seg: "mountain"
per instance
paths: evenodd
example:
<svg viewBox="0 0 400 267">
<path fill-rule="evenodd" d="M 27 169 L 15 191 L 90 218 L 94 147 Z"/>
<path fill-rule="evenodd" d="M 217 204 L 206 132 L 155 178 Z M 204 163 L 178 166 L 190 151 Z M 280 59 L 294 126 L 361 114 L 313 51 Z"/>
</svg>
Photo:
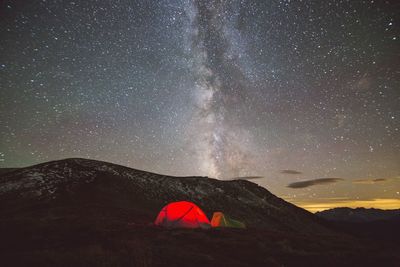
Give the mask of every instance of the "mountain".
<svg viewBox="0 0 400 267">
<path fill-rule="evenodd" d="M 145 172 L 105 162 L 75 158 L 45 163 L 0 174 L 0 262 L 2 266 L 189 266 L 351 266 L 362 264 L 368 266 L 395 266 L 400 260 L 400 247 L 377 242 L 366 242 L 335 230 L 324 220 L 275 196 L 264 188 L 246 180 L 222 181 L 205 177 L 174 177 Z M 208 230 L 166 229 L 154 226 L 153 221 L 162 207 L 170 201 L 187 200 L 192 201 L 202 208 L 209 218 L 214 211 L 222 211 L 231 217 L 245 222 L 249 229 L 212 229 Z"/>
<path fill-rule="evenodd" d="M 354 223 L 359 222 L 369 222 L 383 220 L 388 220 L 393 219 L 400 216 L 400 209 L 390 210 L 385 210 L 370 208 L 372 209 L 360 208 L 355 209 L 343 207 L 344 208 L 336 208 L 314 213 L 318 216 L 327 220 L 333 221 L 352 222 Z"/>
<path fill-rule="evenodd" d="M 356 236 L 386 243 L 399 244 L 400 230 L 400 209 L 390 210 L 371 209 L 359 208 L 354 209 L 348 208 L 337 208 L 315 213 L 317 216 L 326 220 L 333 229 Z"/>
<path fill-rule="evenodd" d="M 137 220 L 144 223 L 151 223 L 164 205 L 172 201 L 183 200 L 193 201 L 201 207 L 210 218 L 214 211 L 223 211 L 235 218 L 245 221 L 247 225 L 289 231 L 312 232 L 326 232 L 327 230 L 319 224 L 317 219 L 312 214 L 289 203 L 275 196 L 265 189 L 246 180 L 222 181 L 205 177 L 174 177 L 155 174 L 104 162 L 82 159 L 68 159 L 41 164 L 7 173 L 0 177 L 0 207 L 8 212 L 16 211 L 16 207 L 27 209 L 32 206 L 50 206 L 62 202 L 70 205 L 86 203 L 85 205 L 101 205 L 105 208 L 119 210 L 129 213 L 130 210 L 138 215 Z"/>
<path fill-rule="evenodd" d="M 0 168 L 0 175 L 5 173 L 13 171 L 19 169 L 17 168 Z"/>
</svg>

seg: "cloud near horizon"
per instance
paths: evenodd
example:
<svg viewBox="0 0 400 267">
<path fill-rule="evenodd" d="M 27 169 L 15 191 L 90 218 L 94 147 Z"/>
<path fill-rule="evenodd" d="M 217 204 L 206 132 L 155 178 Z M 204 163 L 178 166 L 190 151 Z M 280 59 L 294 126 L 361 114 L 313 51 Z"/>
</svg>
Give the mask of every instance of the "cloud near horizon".
<svg viewBox="0 0 400 267">
<path fill-rule="evenodd" d="M 372 184 L 386 182 L 388 181 L 388 179 L 382 178 L 379 178 L 375 179 L 361 179 L 355 180 L 351 183 L 356 184 Z"/>
<path fill-rule="evenodd" d="M 235 177 L 227 180 L 247 180 L 260 179 L 265 177 L 263 176 L 245 176 L 241 177 Z"/>
<path fill-rule="evenodd" d="M 286 174 L 302 174 L 302 172 L 296 170 L 292 170 L 288 169 L 286 170 L 281 170 L 280 174 L 281 173 Z"/>
<path fill-rule="evenodd" d="M 295 189 L 304 188 L 316 185 L 330 184 L 345 180 L 342 178 L 318 178 L 320 179 L 307 180 L 298 182 L 290 183 L 287 187 Z"/>
</svg>

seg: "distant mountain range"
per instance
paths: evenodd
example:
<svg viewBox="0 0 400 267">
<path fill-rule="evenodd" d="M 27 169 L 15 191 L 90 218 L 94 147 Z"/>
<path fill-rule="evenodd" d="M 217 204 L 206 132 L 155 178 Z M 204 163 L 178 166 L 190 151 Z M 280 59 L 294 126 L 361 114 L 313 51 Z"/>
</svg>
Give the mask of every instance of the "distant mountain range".
<svg viewBox="0 0 400 267">
<path fill-rule="evenodd" d="M 391 210 L 387 210 L 359 208 L 354 209 L 348 208 L 335 208 L 332 209 L 316 213 L 318 217 L 322 218 L 328 222 L 330 226 L 338 231 L 343 232 L 366 239 L 379 240 L 388 244 L 399 244 L 400 236 L 400 209 Z"/>
<path fill-rule="evenodd" d="M 400 209 L 390 210 L 385 210 L 370 208 L 371 209 L 361 208 L 356 208 L 354 209 L 350 208 L 345 207 L 341 208 L 336 208 L 323 211 L 315 213 L 317 216 L 325 219 L 331 221 L 350 222 L 354 223 L 371 222 L 385 220 L 393 220 L 400 219 Z"/>
</svg>

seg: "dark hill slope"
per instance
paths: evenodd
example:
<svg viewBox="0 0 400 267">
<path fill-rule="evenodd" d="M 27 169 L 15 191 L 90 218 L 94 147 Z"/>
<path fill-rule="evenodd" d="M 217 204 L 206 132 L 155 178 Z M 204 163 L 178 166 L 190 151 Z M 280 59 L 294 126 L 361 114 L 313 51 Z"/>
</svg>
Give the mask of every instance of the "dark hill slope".
<svg viewBox="0 0 400 267">
<path fill-rule="evenodd" d="M 0 168 L 0 175 L 13 171 L 17 170 L 19 168 Z"/>
<path fill-rule="evenodd" d="M 277 230 L 305 232 L 326 232 L 326 230 L 312 214 L 289 203 L 275 196 L 265 189 L 251 182 L 242 180 L 232 181 L 223 181 L 202 177 L 174 177 L 161 175 L 133 169 L 109 163 L 83 159 L 68 159 L 41 164 L 17 170 L 12 172 L 3 174 L 0 178 L 0 208 L 3 214 L 11 216 L 25 211 L 29 213 L 45 207 L 51 217 L 52 209 L 72 207 L 78 209 L 74 212 L 82 212 L 82 216 L 90 215 L 91 218 L 103 219 L 107 212 L 115 213 L 114 216 L 125 216 L 126 223 L 151 223 L 164 205 L 171 201 L 184 200 L 192 201 L 199 205 L 210 217 L 213 211 L 223 211 L 233 217 L 245 221 L 247 225 Z"/>
<path fill-rule="evenodd" d="M 323 220 L 273 195 L 265 189 L 247 181 L 222 181 L 201 177 L 174 177 L 159 175 L 98 161 L 79 159 L 67 159 L 20 169 L 0 175 L 0 266 L 7 266 L 290 266 L 398 266 L 400 249 L 389 244 L 358 240 L 331 230 L 324 226 Z M 173 200 L 190 200 L 196 203 L 210 216 L 213 211 L 220 210 L 247 223 L 249 229 L 221 229 L 199 230 L 177 229 L 171 230 L 155 227 L 152 223 L 162 206 Z"/>
</svg>

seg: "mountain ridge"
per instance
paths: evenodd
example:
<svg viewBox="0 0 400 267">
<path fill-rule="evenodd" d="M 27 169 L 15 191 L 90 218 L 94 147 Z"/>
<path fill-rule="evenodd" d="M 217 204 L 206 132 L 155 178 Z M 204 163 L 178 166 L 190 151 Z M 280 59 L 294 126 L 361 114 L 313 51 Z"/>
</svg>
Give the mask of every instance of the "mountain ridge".
<svg viewBox="0 0 400 267">
<path fill-rule="evenodd" d="M 134 169 L 119 165 L 105 162 L 78 158 L 70 158 L 62 160 L 53 161 L 19 169 L 0 176 L 0 207 L 8 206 L 8 201 L 17 202 L 25 202 L 29 201 L 49 204 L 53 200 L 59 200 L 67 198 L 84 190 L 87 194 L 95 196 L 99 203 L 107 204 L 129 209 L 129 200 L 134 207 L 136 201 L 149 208 L 147 212 L 144 208 L 141 212 L 151 223 L 151 218 L 156 216 L 161 207 L 171 201 L 184 200 L 192 201 L 200 205 L 210 217 L 213 211 L 222 210 L 235 217 L 245 221 L 249 226 L 270 227 L 274 229 L 301 231 L 299 232 L 328 231 L 325 227 L 319 224 L 312 214 L 277 197 L 264 188 L 246 180 L 224 181 L 206 177 L 177 177 L 162 175 Z M 109 191 L 114 187 L 114 192 Z M 91 189 L 89 185 L 94 185 Z M 85 194 L 80 196 L 85 198 Z M 123 205 L 119 206 L 118 202 Z"/>
</svg>

